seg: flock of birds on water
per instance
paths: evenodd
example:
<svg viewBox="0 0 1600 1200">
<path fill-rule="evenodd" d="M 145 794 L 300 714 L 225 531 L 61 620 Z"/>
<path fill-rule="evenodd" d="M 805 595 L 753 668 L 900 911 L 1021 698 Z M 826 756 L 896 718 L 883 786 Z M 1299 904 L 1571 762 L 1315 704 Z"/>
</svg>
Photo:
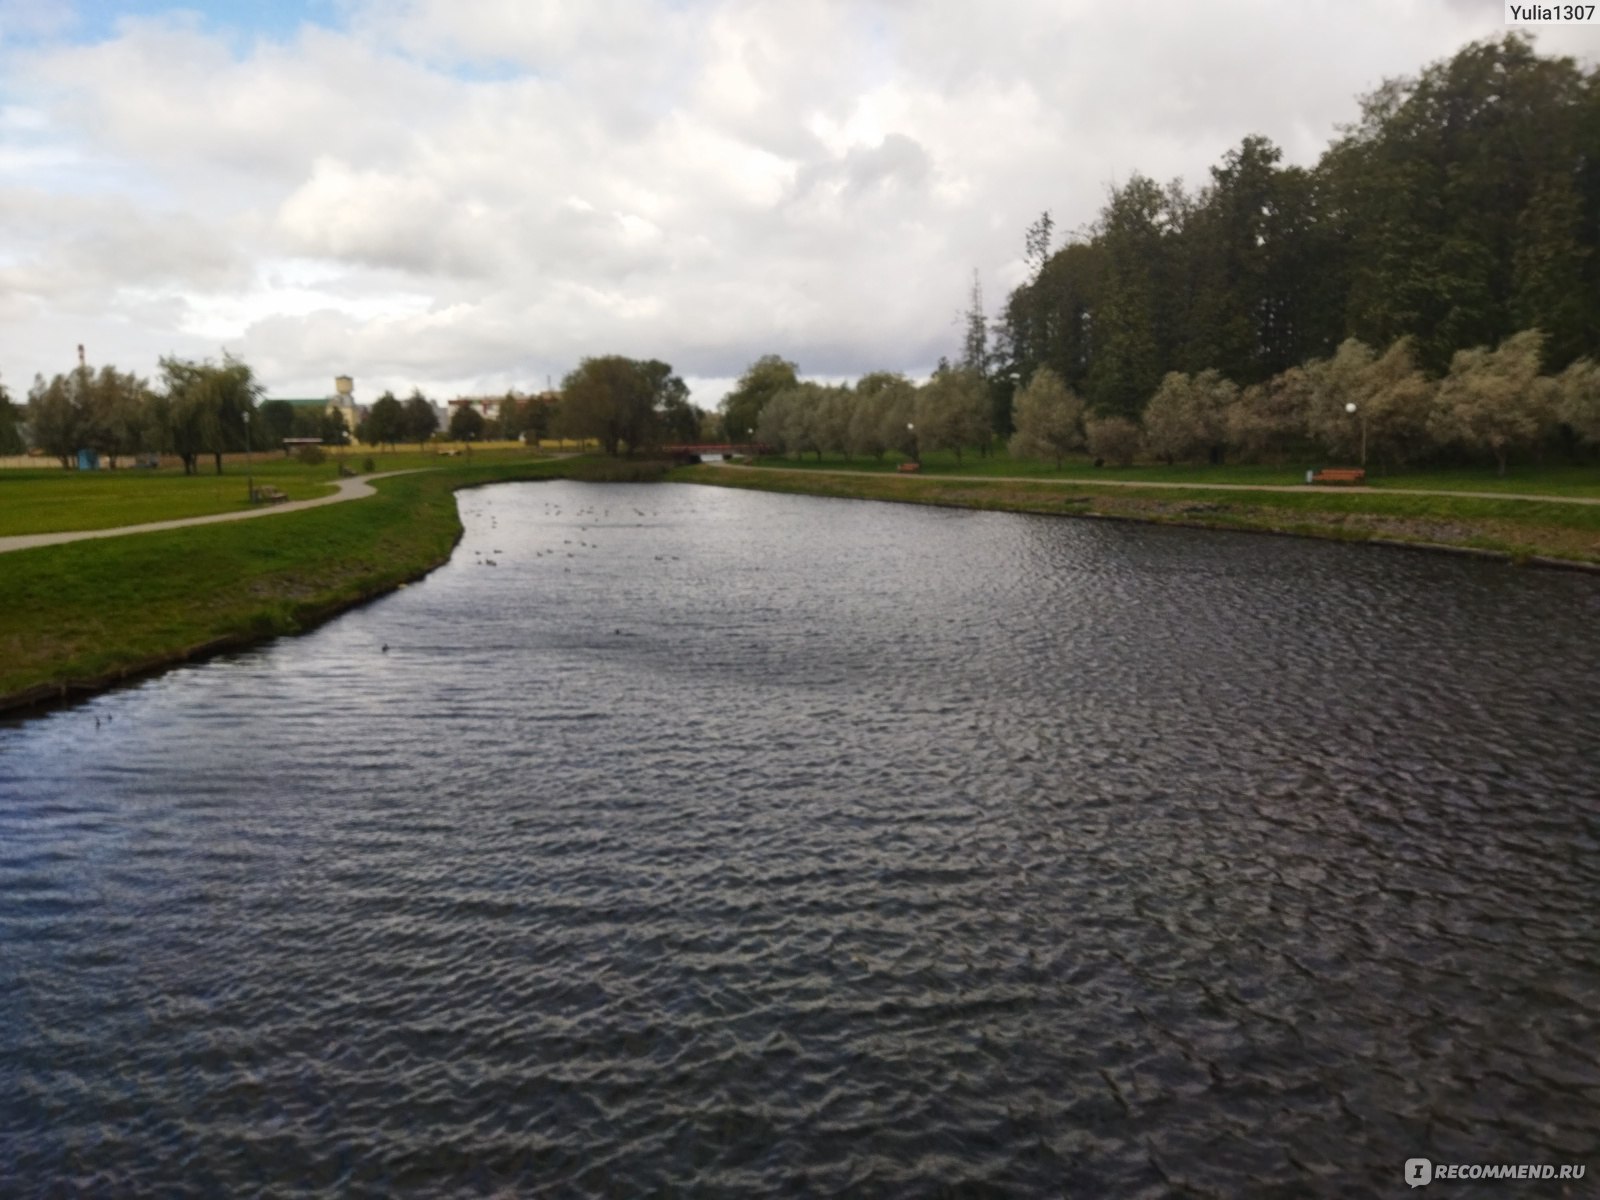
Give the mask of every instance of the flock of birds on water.
<svg viewBox="0 0 1600 1200">
<path fill-rule="evenodd" d="M 600 549 L 598 543 L 581 538 L 577 539 L 565 538 L 561 544 L 565 547 L 575 547 L 575 549 L 559 550 L 554 548 L 534 550 L 535 559 L 559 557 L 564 554 L 566 558 L 574 558 L 579 551 Z M 586 507 L 575 509 L 572 515 L 580 521 L 587 519 L 597 525 L 610 518 L 613 510 L 609 508 Z M 497 555 L 503 555 L 506 551 L 497 547 L 489 551 L 473 550 L 479 566 L 498 567 Z M 566 514 L 559 503 L 545 501 L 543 516 L 558 519 Z M 632 508 L 633 515 L 641 518 L 658 516 L 658 512 Z M 678 561 L 677 555 L 654 555 L 654 562 Z M 498 530 L 498 516 L 490 515 L 490 531 Z M 589 533 L 589 524 L 579 524 L 579 533 Z M 563 567 L 563 572 L 570 572 L 570 567 Z"/>
</svg>

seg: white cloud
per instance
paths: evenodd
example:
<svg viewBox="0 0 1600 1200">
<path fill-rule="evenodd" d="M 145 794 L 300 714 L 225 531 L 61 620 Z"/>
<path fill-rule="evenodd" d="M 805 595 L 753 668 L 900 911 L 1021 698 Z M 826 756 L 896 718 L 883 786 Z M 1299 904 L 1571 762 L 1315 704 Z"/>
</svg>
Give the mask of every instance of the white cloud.
<svg viewBox="0 0 1600 1200">
<path fill-rule="evenodd" d="M 1110 184 L 1134 172 L 1195 181 L 1246 133 L 1274 138 L 1292 161 L 1311 162 L 1366 90 L 1500 30 L 1498 7 L 1445 0 L 1189 4 L 1168 0 L 1130 7 L 1078 0 L 1016 0 L 984 6 L 941 0 L 822 0 L 797 6 L 754 1 L 346 0 L 347 23 L 277 36 L 210 27 L 184 17 L 126 19 L 102 42 L 59 41 L 35 4 L 26 41 L 6 40 L 26 5 L 0 0 L 0 368 L 10 380 L 65 368 L 80 339 L 146 374 L 162 352 L 243 352 L 275 392 L 316 392 L 347 370 L 364 391 L 541 386 L 586 355 L 616 352 L 665 358 L 703 386 L 707 403 L 758 354 L 779 351 L 818 375 L 853 375 L 876 367 L 920 371 L 955 347 L 972 268 L 980 268 L 992 308 L 1019 277 L 1022 230 L 1046 207 L 1065 231 L 1093 220 Z M 1540 34 L 1544 50 L 1600 52 L 1595 34 Z"/>
</svg>

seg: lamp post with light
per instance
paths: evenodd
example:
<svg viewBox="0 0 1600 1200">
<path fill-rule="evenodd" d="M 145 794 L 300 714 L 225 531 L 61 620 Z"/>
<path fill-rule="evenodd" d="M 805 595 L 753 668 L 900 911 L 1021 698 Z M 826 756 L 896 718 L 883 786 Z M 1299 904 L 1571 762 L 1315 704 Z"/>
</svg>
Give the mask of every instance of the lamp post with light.
<svg viewBox="0 0 1600 1200">
<path fill-rule="evenodd" d="M 911 448 L 910 452 L 913 462 L 920 464 L 920 456 L 915 431 L 915 427 L 913 422 L 908 422 L 906 427 L 908 432 L 909 440 Z"/>
<path fill-rule="evenodd" d="M 1364 471 L 1367 459 L 1367 424 L 1364 411 L 1361 411 L 1355 402 L 1348 402 L 1345 407 L 1346 414 L 1355 415 L 1359 414 L 1360 438 L 1360 465 Z"/>
<path fill-rule="evenodd" d="M 247 407 L 243 412 L 244 429 L 246 436 L 247 462 L 247 503 L 254 504 L 253 475 L 253 461 L 251 431 L 251 412 Z"/>
</svg>

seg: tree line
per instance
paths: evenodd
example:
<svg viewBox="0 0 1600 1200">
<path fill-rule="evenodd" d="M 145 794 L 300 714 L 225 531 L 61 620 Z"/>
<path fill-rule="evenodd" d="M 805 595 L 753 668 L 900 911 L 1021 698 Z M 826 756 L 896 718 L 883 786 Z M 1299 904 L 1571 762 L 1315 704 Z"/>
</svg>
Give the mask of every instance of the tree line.
<svg viewBox="0 0 1600 1200">
<path fill-rule="evenodd" d="M 1600 358 L 1600 72 L 1563 57 L 1540 57 L 1527 40 L 1515 34 L 1470 46 L 1412 78 L 1392 80 L 1360 100 L 1360 115 L 1310 168 L 1282 166 L 1280 150 L 1264 137 L 1249 136 L 1222 158 L 1198 193 L 1137 174 L 1113 190 L 1095 222 L 1058 249 L 1047 212 L 1024 235 L 1029 277 L 1006 300 L 982 364 L 995 392 L 997 427 L 1009 433 L 1011 397 L 1044 366 L 1099 414 L 1137 419 L 1169 374 L 1216 371 L 1242 389 L 1261 384 L 1313 359 L 1331 359 L 1348 339 L 1383 348 L 1405 339 L 1417 366 L 1434 379 L 1449 374 L 1457 352 L 1499 345 L 1521 330 L 1541 331 L 1542 368 L 1558 373 L 1579 358 Z"/>
<path fill-rule="evenodd" d="M 178 455 L 188 475 L 196 472 L 202 455 L 211 455 L 220 474 L 223 454 L 246 449 L 249 425 L 261 393 L 250 366 L 226 354 L 221 363 L 161 358 L 161 386 L 108 365 L 95 370 L 85 363 L 49 379 L 37 376 L 28 396 L 24 415 L 0 386 L 0 452 L 18 453 L 29 443 L 71 467 L 80 449 L 91 449 L 106 457 L 114 468 L 120 458 L 163 453 Z"/>
<path fill-rule="evenodd" d="M 753 363 L 721 410 L 729 438 L 756 437 L 781 451 L 878 455 L 936 447 L 984 452 L 998 435 L 1016 456 L 1056 460 L 1083 450 L 1100 462 L 1126 463 L 1142 453 L 1166 461 L 1277 461 L 1317 454 L 1397 465 L 1455 458 L 1492 458 L 1502 471 L 1515 453 L 1600 446 L 1600 73 L 1565 58 L 1540 58 L 1524 38 L 1472 44 L 1414 78 L 1391 81 L 1359 102 L 1361 115 L 1311 168 L 1282 167 L 1278 148 L 1254 135 L 1227 153 L 1198 193 L 1137 175 L 1112 191 L 1096 222 L 1057 249 L 1048 211 L 1024 233 L 1028 277 L 989 321 L 975 272 L 958 363 L 942 363 L 925 386 L 878 372 L 848 386 L 801 383 L 794 365 L 772 355 Z"/>
</svg>

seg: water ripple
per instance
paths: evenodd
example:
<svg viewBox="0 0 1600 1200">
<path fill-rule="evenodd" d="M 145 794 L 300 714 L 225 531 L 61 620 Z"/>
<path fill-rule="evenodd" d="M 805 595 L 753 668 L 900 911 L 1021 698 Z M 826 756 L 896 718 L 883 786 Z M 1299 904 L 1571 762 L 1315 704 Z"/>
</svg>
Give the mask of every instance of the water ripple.
<svg viewBox="0 0 1600 1200">
<path fill-rule="evenodd" d="M 429 579 L 305 637 L 175 672 L 42 719 L 0 725 L 0 1193 L 10 1196 L 125 1195 L 1353 1195 L 1395 1190 L 1404 1159 L 1588 1162 L 1600 1169 L 1599 803 L 1593 786 L 1594 580 L 1335 545 L 695 489 L 558 484 L 490 488 L 461 498 L 467 533 L 452 562 Z"/>
</svg>

